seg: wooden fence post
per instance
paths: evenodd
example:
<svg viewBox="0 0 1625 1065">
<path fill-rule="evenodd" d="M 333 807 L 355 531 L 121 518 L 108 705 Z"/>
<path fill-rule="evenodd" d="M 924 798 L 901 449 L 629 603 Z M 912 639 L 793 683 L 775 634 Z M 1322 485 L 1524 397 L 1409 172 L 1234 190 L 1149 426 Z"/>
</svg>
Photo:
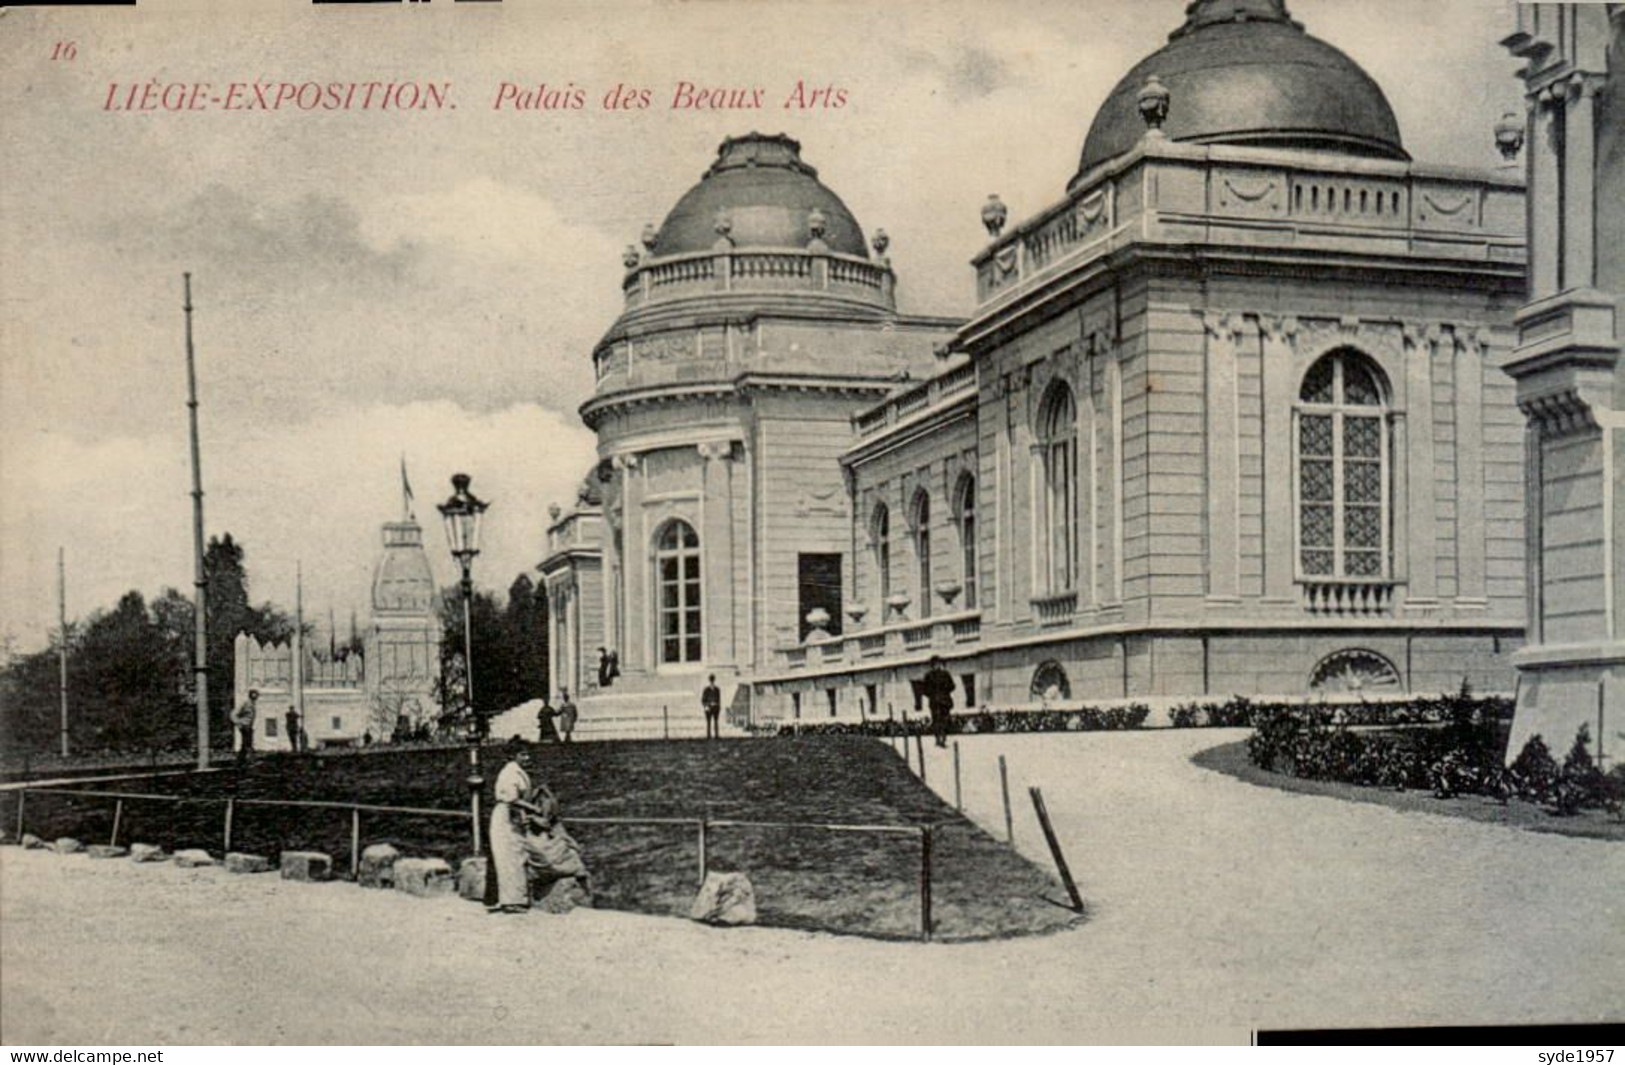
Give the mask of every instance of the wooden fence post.
<svg viewBox="0 0 1625 1065">
<path fill-rule="evenodd" d="M 924 758 L 923 733 L 916 733 L 915 736 L 919 778 L 923 785 L 926 781 L 926 770 Z"/>
<path fill-rule="evenodd" d="M 1001 753 L 998 759 L 1003 807 L 1007 836 L 1007 844 L 1013 846 L 1014 842 L 1012 813 L 1005 756 Z"/>
<path fill-rule="evenodd" d="M 921 826 L 921 860 L 920 883 L 921 927 L 922 938 L 928 942 L 932 937 L 932 872 L 933 828 L 929 825 Z"/>
<path fill-rule="evenodd" d="M 233 822 L 235 799 L 227 799 L 224 817 L 224 831 L 223 835 L 224 851 L 228 853 L 231 851 L 233 828 Z"/>
<path fill-rule="evenodd" d="M 27 789 L 26 788 L 18 790 L 17 832 L 17 836 L 20 843 L 23 834 L 24 820 L 24 811 Z"/>
<path fill-rule="evenodd" d="M 1040 789 L 1036 787 L 1030 787 L 1029 791 L 1042 829 L 1061 878 L 1076 911 L 1083 912 L 1084 904 L 1081 895 L 1074 881 L 1050 822 Z"/>
<path fill-rule="evenodd" d="M 351 815 L 350 867 L 352 880 L 358 880 L 360 849 L 360 824 L 361 812 L 359 808 L 352 808 Z"/>
<path fill-rule="evenodd" d="M 954 793 L 956 810 L 963 812 L 963 808 L 961 784 L 961 765 L 959 743 L 956 739 L 953 746 Z"/>
<path fill-rule="evenodd" d="M 663 739 L 670 740 L 669 715 L 669 710 L 667 705 L 663 704 L 662 708 L 663 722 Z"/>
<path fill-rule="evenodd" d="M 708 871 L 708 838 L 709 828 L 707 818 L 701 816 L 698 825 L 698 855 L 699 877 L 702 887 L 707 879 Z"/>
<path fill-rule="evenodd" d="M 111 834 L 109 841 L 109 846 L 116 846 L 122 818 L 122 814 L 124 802 L 122 798 L 116 801 L 113 823 Z"/>
</svg>

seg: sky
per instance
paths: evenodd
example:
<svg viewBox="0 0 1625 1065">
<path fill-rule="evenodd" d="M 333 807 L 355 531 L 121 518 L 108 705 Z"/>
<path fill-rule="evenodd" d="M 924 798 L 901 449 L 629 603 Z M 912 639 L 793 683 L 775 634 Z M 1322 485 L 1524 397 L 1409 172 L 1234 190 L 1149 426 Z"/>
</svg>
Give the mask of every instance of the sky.
<svg viewBox="0 0 1625 1065">
<path fill-rule="evenodd" d="M 996 191 L 1018 219 L 1062 198 L 1092 116 L 1118 78 L 1182 21 L 1185 0 L 801 0 L 434 2 L 341 7 L 290 0 L 140 0 L 137 8 L 0 11 L 0 635 L 24 650 L 43 646 L 56 617 L 56 549 L 66 549 L 69 619 L 112 604 L 125 590 L 189 589 L 192 560 L 181 273 L 192 272 L 207 532 L 244 543 L 253 598 L 292 608 L 296 565 L 302 567 L 307 621 L 365 616 L 381 523 L 399 516 L 403 457 L 438 578 L 455 579 L 434 508 L 459 470 L 491 504 L 476 582 L 501 590 L 543 558 L 548 504 L 568 504 L 596 452 L 575 411 L 591 392 L 591 348 L 620 310 L 621 250 L 701 176 L 725 135 L 787 131 L 868 232 L 885 227 L 904 311 L 965 316 L 974 308 L 970 258 L 985 242 L 979 206 Z M 1388 93 L 1410 153 L 1423 163 L 1494 166 L 1493 123 L 1521 105 L 1516 62 L 1498 46 L 1513 17 L 1499 0 L 1288 0 L 1293 17 L 1359 62 Z M 439 110 L 125 110 L 131 87 L 209 84 L 211 95 L 305 81 L 450 83 Z M 669 107 L 679 81 L 701 88 L 762 87 L 763 111 L 696 111 Z M 582 91 L 579 111 L 494 107 L 503 85 Z M 846 90 L 841 108 L 783 108 L 797 84 Z M 651 90 L 647 111 L 606 110 L 600 103 L 616 86 Z"/>
</svg>

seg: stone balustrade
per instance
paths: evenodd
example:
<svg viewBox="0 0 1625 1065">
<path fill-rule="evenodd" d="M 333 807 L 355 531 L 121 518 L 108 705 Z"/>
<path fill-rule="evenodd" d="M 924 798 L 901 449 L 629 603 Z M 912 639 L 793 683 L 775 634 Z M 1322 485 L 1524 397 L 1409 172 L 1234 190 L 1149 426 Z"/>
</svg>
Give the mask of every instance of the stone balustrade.
<svg viewBox="0 0 1625 1065">
<path fill-rule="evenodd" d="M 1104 166 L 1067 197 L 999 236 L 974 259 L 979 302 L 991 304 L 1067 265 L 1082 265 L 1128 244 L 1275 246 L 1487 262 L 1524 263 L 1522 175 L 1507 172 L 1481 173 L 1386 160 L 1330 159 L 1321 167 L 1313 154 L 1147 140 L 1138 149 Z"/>
<path fill-rule="evenodd" d="M 951 649 L 980 639 L 980 610 L 968 610 L 922 620 L 916 619 L 899 621 L 882 627 L 854 631 L 820 641 L 776 648 L 779 663 L 785 670 L 797 670 L 820 666 L 849 667 L 877 659 Z"/>
<path fill-rule="evenodd" d="M 923 381 L 891 396 L 881 403 L 853 418 L 854 431 L 861 437 L 873 436 L 921 411 L 933 408 L 946 401 L 975 391 L 977 380 L 975 364 L 966 359 L 958 365 L 941 374 Z"/>
<path fill-rule="evenodd" d="M 837 253 L 803 248 L 724 250 L 645 260 L 630 268 L 622 281 L 626 307 L 630 309 L 673 300 L 725 292 L 755 293 L 790 290 L 824 292 L 852 296 L 867 302 L 889 306 L 893 300 L 894 278 L 889 264 Z"/>
</svg>

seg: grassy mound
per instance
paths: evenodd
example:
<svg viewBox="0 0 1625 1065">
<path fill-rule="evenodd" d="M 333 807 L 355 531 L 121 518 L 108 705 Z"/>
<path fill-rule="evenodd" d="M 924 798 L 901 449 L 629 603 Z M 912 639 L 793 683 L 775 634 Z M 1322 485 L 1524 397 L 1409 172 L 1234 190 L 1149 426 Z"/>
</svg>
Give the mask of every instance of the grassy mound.
<svg viewBox="0 0 1625 1065">
<path fill-rule="evenodd" d="M 1046 931 L 1070 924 L 1075 917 L 1048 900 L 1062 896 L 1048 875 L 962 817 L 917 781 L 885 745 L 857 737 L 786 737 L 745 741 L 638 741 L 533 746 L 537 776 L 559 795 L 566 818 L 635 817 L 912 826 L 937 824 L 932 867 L 935 936 L 942 939 L 972 939 Z M 708 862 L 713 871 L 745 871 L 754 882 L 762 924 L 910 938 L 919 932 L 920 841 L 916 835 L 876 835 L 793 828 L 724 827 L 710 831 Z M 209 798 L 303 799 L 454 810 L 468 809 L 468 757 L 462 750 L 416 750 L 327 758 L 263 756 L 246 771 L 121 782 L 110 789 Z M 698 886 L 698 834 L 692 826 L 578 824 L 571 827 L 588 854 L 600 907 L 684 916 Z M 336 867 L 348 868 L 351 817 L 344 811 L 237 806 L 232 849 L 274 855 L 282 849 L 314 849 L 333 854 Z M 119 839 L 221 850 L 224 808 L 218 803 L 126 802 Z M 362 818 L 361 845 L 388 841 L 408 854 L 459 860 L 472 852 L 468 820 L 367 812 Z M 27 798 L 26 829 L 47 839 L 69 835 L 97 843 L 111 832 L 111 801 L 33 793 Z M 491 746 L 482 754 L 486 805 L 494 778 L 507 756 L 505 746 Z M 4 805 L 14 819 L 15 799 Z"/>
</svg>

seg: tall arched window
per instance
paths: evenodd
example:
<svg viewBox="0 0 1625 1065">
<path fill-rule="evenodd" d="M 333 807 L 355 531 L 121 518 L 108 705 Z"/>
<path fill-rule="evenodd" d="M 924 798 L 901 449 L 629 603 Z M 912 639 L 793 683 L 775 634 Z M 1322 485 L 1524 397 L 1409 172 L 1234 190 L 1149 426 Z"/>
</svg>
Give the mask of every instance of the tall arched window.
<svg viewBox="0 0 1625 1065">
<path fill-rule="evenodd" d="M 914 528 L 913 537 L 917 569 L 918 600 L 919 604 L 918 616 L 923 619 L 931 616 L 932 596 L 930 505 L 928 493 L 922 490 L 916 493 L 912 507 Z"/>
<path fill-rule="evenodd" d="M 1043 546 L 1047 588 L 1053 593 L 1074 588 L 1077 551 L 1076 484 L 1077 453 L 1076 412 L 1071 391 L 1064 383 L 1056 382 L 1045 399 L 1039 448 L 1044 482 L 1041 503 L 1043 512 L 1041 526 L 1045 534 Z"/>
<path fill-rule="evenodd" d="M 977 607 L 976 505 L 975 482 L 973 475 L 965 474 L 960 479 L 957 490 L 955 511 L 957 519 L 961 560 L 961 575 L 965 610 Z"/>
<path fill-rule="evenodd" d="M 663 664 L 694 663 L 702 661 L 703 650 L 699 538 L 692 526 L 682 520 L 674 520 L 663 526 L 656 543 L 656 572 L 658 576 L 660 660 Z"/>
<path fill-rule="evenodd" d="M 889 510 L 882 502 L 876 506 L 872 519 L 872 538 L 878 598 L 878 619 L 884 622 L 886 617 L 887 603 L 891 593 Z"/>
<path fill-rule="evenodd" d="M 1381 371 L 1367 356 L 1343 348 L 1319 358 L 1304 377 L 1297 414 L 1297 479 L 1299 569 L 1304 578 L 1381 579 L 1389 574 L 1391 507 L 1390 443 L 1387 422 L 1386 382 Z"/>
</svg>

